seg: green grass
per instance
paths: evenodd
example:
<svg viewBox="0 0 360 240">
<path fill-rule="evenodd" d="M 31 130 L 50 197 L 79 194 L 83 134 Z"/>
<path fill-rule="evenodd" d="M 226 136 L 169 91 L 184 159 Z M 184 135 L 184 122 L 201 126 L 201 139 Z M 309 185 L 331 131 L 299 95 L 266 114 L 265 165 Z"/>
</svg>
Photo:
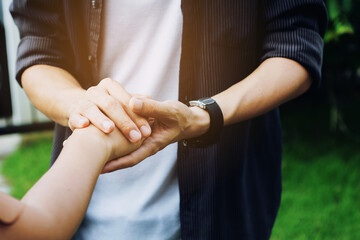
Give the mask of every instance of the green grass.
<svg viewBox="0 0 360 240">
<path fill-rule="evenodd" d="M 305 102 L 299 101 L 285 106 L 282 110 L 284 151 L 283 158 L 283 190 L 281 207 L 273 231 L 271 240 L 286 239 L 336 239 L 347 240 L 360 239 L 360 158 L 359 143 L 340 135 L 329 131 L 329 108 L 324 100 L 318 101 L 313 100 Z M 45 135 L 29 135 L 17 151 L 4 160 L 2 171 L 12 185 L 12 194 L 19 199 L 48 168 L 51 148 L 51 134 Z"/>
<path fill-rule="evenodd" d="M 328 150 L 322 154 L 315 154 L 310 149 L 314 147 L 309 144 L 309 148 L 293 149 L 291 145 L 285 145 L 283 164 L 283 190 L 282 201 L 278 217 L 273 232 L 272 239 L 360 239 L 360 178 L 359 174 L 360 166 L 360 152 L 357 153 L 343 145 L 341 150 L 334 146 L 329 146 Z"/>
<path fill-rule="evenodd" d="M 30 188 L 43 174 L 49 167 L 49 163 L 51 151 L 52 139 L 52 133 L 47 132 L 45 133 L 28 134 L 24 135 L 23 140 L 19 148 L 12 154 L 4 159 L 1 170 L 2 173 L 6 178 L 11 187 L 11 195 L 21 200 L 23 196 Z"/>
<path fill-rule="evenodd" d="M 360 158 L 359 143 L 340 134 L 329 131 L 329 108 L 325 102 L 313 101 L 297 103 L 286 106 L 282 116 L 284 133 L 283 170 L 283 189 L 281 207 L 273 231 L 271 240 L 284 239 L 360 239 Z"/>
</svg>

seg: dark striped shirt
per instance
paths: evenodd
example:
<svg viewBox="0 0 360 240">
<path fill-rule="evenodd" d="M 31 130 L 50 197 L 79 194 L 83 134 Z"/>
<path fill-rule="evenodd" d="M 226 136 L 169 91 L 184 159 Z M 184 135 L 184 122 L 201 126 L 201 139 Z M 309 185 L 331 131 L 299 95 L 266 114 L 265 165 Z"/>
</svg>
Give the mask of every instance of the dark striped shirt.
<svg viewBox="0 0 360 240">
<path fill-rule="evenodd" d="M 319 86 L 323 44 L 322 37 L 325 31 L 327 17 L 323 0 L 182 0 L 182 8 L 184 20 L 180 74 L 180 85 L 179 100 L 183 102 L 215 94 L 242 80 L 254 70 L 267 58 L 276 57 L 288 58 L 296 61 L 305 67 L 311 76 L 314 86 Z M 178 169 L 180 193 L 180 207 L 182 239 L 268 239 L 280 204 L 281 186 L 281 131 L 278 108 L 268 113 L 253 119 L 225 127 L 220 140 L 217 144 L 203 149 L 190 149 L 179 145 L 178 156 Z M 32 0 L 14 0 L 11 10 L 22 37 L 18 52 L 17 75 L 19 82 L 24 69 L 36 64 L 46 64 L 60 67 L 70 72 L 86 88 L 99 82 L 97 70 L 98 64 L 97 50 L 100 33 L 102 0 Z M 52 156 L 53 161 L 60 152 L 64 138 L 71 134 L 69 130 L 57 125 Z"/>
</svg>

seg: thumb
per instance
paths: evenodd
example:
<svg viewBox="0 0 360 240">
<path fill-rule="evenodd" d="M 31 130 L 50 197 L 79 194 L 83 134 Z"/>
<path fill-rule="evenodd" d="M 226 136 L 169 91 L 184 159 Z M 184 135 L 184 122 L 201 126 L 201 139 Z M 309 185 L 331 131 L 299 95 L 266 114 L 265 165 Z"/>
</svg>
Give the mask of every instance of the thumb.
<svg viewBox="0 0 360 240">
<path fill-rule="evenodd" d="M 147 98 L 138 98 L 135 97 L 131 98 L 129 103 L 132 110 L 134 112 L 142 116 L 148 117 L 159 118 L 164 118 L 168 117 L 171 110 L 169 105 L 163 102 L 157 101 Z"/>
</svg>

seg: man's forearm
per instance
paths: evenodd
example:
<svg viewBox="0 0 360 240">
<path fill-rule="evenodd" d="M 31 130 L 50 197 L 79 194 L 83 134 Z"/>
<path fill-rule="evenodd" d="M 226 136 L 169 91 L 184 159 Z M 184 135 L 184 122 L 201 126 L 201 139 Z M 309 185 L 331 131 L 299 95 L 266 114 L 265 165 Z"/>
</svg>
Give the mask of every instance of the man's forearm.
<svg viewBox="0 0 360 240">
<path fill-rule="evenodd" d="M 228 89 L 218 94 L 213 97 L 219 105 L 223 113 L 225 126 L 227 125 L 256 117 L 269 111 L 291 99 L 295 98 L 305 92 L 311 86 L 311 81 L 307 72 L 302 66 L 293 60 L 282 58 L 270 58 L 262 63 L 255 71 L 246 78 Z"/>
<path fill-rule="evenodd" d="M 69 110 L 71 105 L 85 94 L 85 91 L 71 74 L 61 68 L 45 65 L 36 65 L 27 69 L 22 76 L 22 85 L 27 95 L 35 107 L 51 119 L 64 126 L 68 126 Z"/>
<path fill-rule="evenodd" d="M 223 113 L 225 125 L 239 122 L 256 117 L 271 110 L 285 102 L 302 94 L 310 87 L 311 81 L 307 72 L 301 65 L 294 61 L 282 58 L 272 58 L 265 61 L 251 74 L 245 79 L 213 97 L 217 102 Z M 155 118 L 158 122 L 154 126 L 152 135 L 148 138 L 140 148 L 128 155 L 117 160 L 107 163 L 104 169 L 105 172 L 110 172 L 119 169 L 133 166 L 149 156 L 164 148 L 169 144 L 179 140 L 197 137 L 205 133 L 210 125 L 210 116 L 205 110 L 195 107 L 188 107 L 178 101 L 169 101 L 161 102 L 150 99 L 142 98 L 133 98 L 130 102 L 130 106 L 134 112 L 142 116 Z"/>
<path fill-rule="evenodd" d="M 131 95 L 115 80 L 108 78 L 102 80 L 96 85 L 85 90 L 70 73 L 60 68 L 46 65 L 36 65 L 27 69 L 22 76 L 22 84 L 30 100 L 37 108 L 51 119 L 64 126 L 68 126 L 72 129 L 82 128 L 86 127 L 91 123 L 105 133 L 112 132 L 115 126 L 132 142 L 139 142 L 142 137 L 147 137 L 151 134 L 151 129 L 146 119 L 137 115 L 130 110 L 128 105 Z"/>
</svg>

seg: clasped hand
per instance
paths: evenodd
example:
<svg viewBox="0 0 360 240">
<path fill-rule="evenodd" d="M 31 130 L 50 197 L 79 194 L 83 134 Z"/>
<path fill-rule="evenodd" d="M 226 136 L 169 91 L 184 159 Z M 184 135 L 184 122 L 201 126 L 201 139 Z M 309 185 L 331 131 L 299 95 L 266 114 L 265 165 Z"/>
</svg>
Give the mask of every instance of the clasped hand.
<svg viewBox="0 0 360 240">
<path fill-rule="evenodd" d="M 134 166 L 146 158 L 156 153 L 170 144 L 183 139 L 195 137 L 205 133 L 208 129 L 210 121 L 208 113 L 200 108 L 194 107 L 189 107 L 179 101 L 171 100 L 162 102 L 156 101 L 144 96 L 129 94 L 120 84 L 113 80 L 109 79 L 104 79 L 96 87 L 92 87 L 87 90 L 86 99 L 79 101 L 72 110 L 69 119 L 69 127 L 73 129 L 86 127 L 91 123 L 105 133 L 109 133 L 113 131 L 116 126 L 131 143 L 142 142 L 141 144 L 136 144 L 138 148 L 127 155 L 120 157 L 108 162 L 104 167 L 103 173 L 111 172 L 116 170 Z M 138 133 L 134 135 L 134 130 Z"/>
</svg>

